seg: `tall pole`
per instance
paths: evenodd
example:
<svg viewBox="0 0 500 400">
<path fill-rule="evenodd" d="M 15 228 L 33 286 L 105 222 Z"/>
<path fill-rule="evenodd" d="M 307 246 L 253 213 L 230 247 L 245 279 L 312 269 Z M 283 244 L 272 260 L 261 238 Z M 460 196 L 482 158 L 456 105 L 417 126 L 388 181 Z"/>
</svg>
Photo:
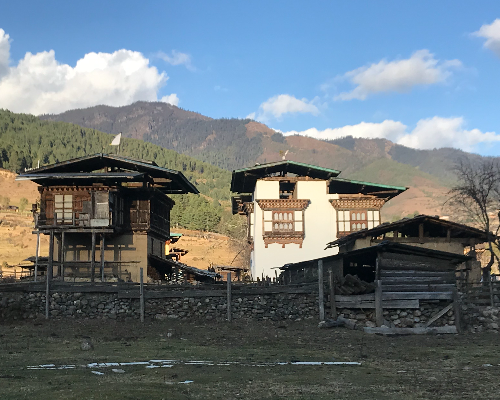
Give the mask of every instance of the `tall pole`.
<svg viewBox="0 0 500 400">
<path fill-rule="evenodd" d="M 50 300 L 50 282 L 52 278 L 53 270 L 53 263 L 54 241 L 54 231 L 52 230 L 50 231 L 49 250 L 49 255 L 46 276 L 46 301 L 45 318 L 49 320 Z"/>
<path fill-rule="evenodd" d="M 92 233 L 92 237 L 91 254 L 91 282 L 94 282 L 95 280 L 95 260 L 96 240 L 96 233 L 93 229 Z"/>
<path fill-rule="evenodd" d="M 105 256 L 105 251 L 104 247 L 105 245 L 105 241 L 104 232 L 101 236 L 101 245 L 100 243 L 101 251 L 101 265 L 100 269 L 101 275 L 101 282 L 104 282 L 104 278 Z"/>
<path fill-rule="evenodd" d="M 231 289 L 231 272 L 228 272 L 227 275 L 227 320 L 230 321 L 232 320 L 231 309 L 232 296 Z"/>
</svg>

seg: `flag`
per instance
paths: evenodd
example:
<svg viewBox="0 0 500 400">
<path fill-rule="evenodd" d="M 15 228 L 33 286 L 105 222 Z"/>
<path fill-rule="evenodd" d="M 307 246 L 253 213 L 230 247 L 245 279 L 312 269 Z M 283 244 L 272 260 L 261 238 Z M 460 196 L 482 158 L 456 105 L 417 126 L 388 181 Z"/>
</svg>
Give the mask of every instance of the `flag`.
<svg viewBox="0 0 500 400">
<path fill-rule="evenodd" d="M 120 145 L 121 135 L 121 131 L 119 134 L 115 136 L 110 145 L 114 146 L 118 146 Z"/>
</svg>

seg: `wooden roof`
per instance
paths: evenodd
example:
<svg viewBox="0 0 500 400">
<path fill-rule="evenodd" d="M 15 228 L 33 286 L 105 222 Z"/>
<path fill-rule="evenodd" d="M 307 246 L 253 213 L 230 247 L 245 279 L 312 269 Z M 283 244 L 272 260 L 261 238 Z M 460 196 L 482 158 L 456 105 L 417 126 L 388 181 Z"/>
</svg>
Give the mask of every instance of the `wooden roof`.
<svg viewBox="0 0 500 400">
<path fill-rule="evenodd" d="M 90 181 L 111 184 L 122 182 L 140 182 L 149 181 L 160 190 L 165 193 L 199 193 L 195 186 L 179 171 L 160 167 L 154 162 L 129 158 L 112 154 L 96 154 L 68 160 L 34 169 L 18 175 L 17 180 L 30 180 L 43 185 L 66 184 L 79 184 Z"/>
<path fill-rule="evenodd" d="M 345 245 L 360 238 L 371 237 L 377 237 L 386 233 L 396 231 L 400 234 L 410 237 L 419 237 L 419 228 L 420 224 L 424 224 L 424 230 L 426 233 L 426 237 L 447 237 L 449 229 L 450 238 L 474 238 L 482 242 L 487 241 L 488 235 L 482 230 L 466 225 L 442 219 L 436 216 L 421 215 L 411 218 L 404 218 L 398 221 L 391 223 L 384 223 L 376 227 L 355 232 L 331 242 L 327 244 L 326 248 L 330 248 Z"/>
</svg>

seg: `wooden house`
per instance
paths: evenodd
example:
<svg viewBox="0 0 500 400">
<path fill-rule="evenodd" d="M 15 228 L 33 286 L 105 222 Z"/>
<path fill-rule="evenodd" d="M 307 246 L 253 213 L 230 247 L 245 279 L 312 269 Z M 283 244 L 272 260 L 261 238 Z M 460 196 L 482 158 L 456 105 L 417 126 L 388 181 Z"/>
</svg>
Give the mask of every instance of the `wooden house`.
<svg viewBox="0 0 500 400">
<path fill-rule="evenodd" d="M 312 259 L 325 255 L 324 247 L 326 243 L 355 231 L 374 227 L 380 224 L 380 210 L 385 202 L 406 190 L 406 187 L 383 185 L 339 178 L 340 171 L 292 161 L 282 161 L 273 163 L 261 164 L 233 171 L 231 186 L 231 191 L 238 194 L 233 199 L 233 212 L 248 216 L 248 240 L 252 247 L 250 264 L 253 279 L 269 276 L 274 278 L 276 268 L 288 263 Z M 335 254 L 338 250 L 333 248 L 326 251 L 327 255 Z"/>
<path fill-rule="evenodd" d="M 50 235 L 48 266 L 48 275 L 56 277 L 89 278 L 92 282 L 97 278 L 104 281 L 113 278 L 128 281 L 138 282 L 140 267 L 150 275 L 163 278 L 172 272 L 172 263 L 167 262 L 169 257 L 165 253 L 166 243 L 172 240 L 170 232 L 170 211 L 175 204 L 168 194 L 199 193 L 180 171 L 160 167 L 153 162 L 138 160 L 116 155 L 95 154 L 33 169 L 18 176 L 16 180 L 31 180 L 39 184 L 40 200 L 39 207 L 34 206 L 35 234 Z"/>
</svg>

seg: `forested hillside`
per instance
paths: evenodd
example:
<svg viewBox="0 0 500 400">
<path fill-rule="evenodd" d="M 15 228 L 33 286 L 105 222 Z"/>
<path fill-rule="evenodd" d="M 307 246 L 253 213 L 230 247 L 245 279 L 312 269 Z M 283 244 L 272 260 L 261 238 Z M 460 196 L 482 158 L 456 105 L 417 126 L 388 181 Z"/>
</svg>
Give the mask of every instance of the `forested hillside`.
<svg viewBox="0 0 500 400">
<path fill-rule="evenodd" d="M 13 113 L 0 109 L 0 167 L 19 173 L 26 168 L 36 167 L 39 161 L 41 165 L 49 164 L 94 153 L 114 153 L 117 147 L 110 146 L 113 135 L 67 123 L 42 121 L 35 116 Z M 136 139 L 123 139 L 121 146 L 121 155 L 153 161 L 160 166 L 182 171 L 187 178 L 194 183 L 201 193 L 213 200 L 200 196 L 191 195 L 181 196 L 173 196 L 178 204 L 173 215 L 173 224 L 193 229 L 220 230 L 219 222 L 225 210 L 219 202 L 227 203 L 229 199 L 230 172 L 173 151 Z M 180 217 L 185 213 L 191 216 L 189 221 Z"/>
<path fill-rule="evenodd" d="M 247 125 L 252 121 L 237 119 L 213 119 L 161 102 L 138 102 L 131 105 L 120 107 L 98 106 L 85 109 L 71 110 L 59 115 L 46 115 L 39 117 L 44 120 L 71 122 L 83 126 L 114 134 L 122 133 L 125 137 L 136 138 L 191 156 L 229 170 L 253 164 L 262 152 L 261 138 L 263 134 L 270 131 L 265 125 L 254 123 L 252 134 L 248 135 Z"/>
</svg>

